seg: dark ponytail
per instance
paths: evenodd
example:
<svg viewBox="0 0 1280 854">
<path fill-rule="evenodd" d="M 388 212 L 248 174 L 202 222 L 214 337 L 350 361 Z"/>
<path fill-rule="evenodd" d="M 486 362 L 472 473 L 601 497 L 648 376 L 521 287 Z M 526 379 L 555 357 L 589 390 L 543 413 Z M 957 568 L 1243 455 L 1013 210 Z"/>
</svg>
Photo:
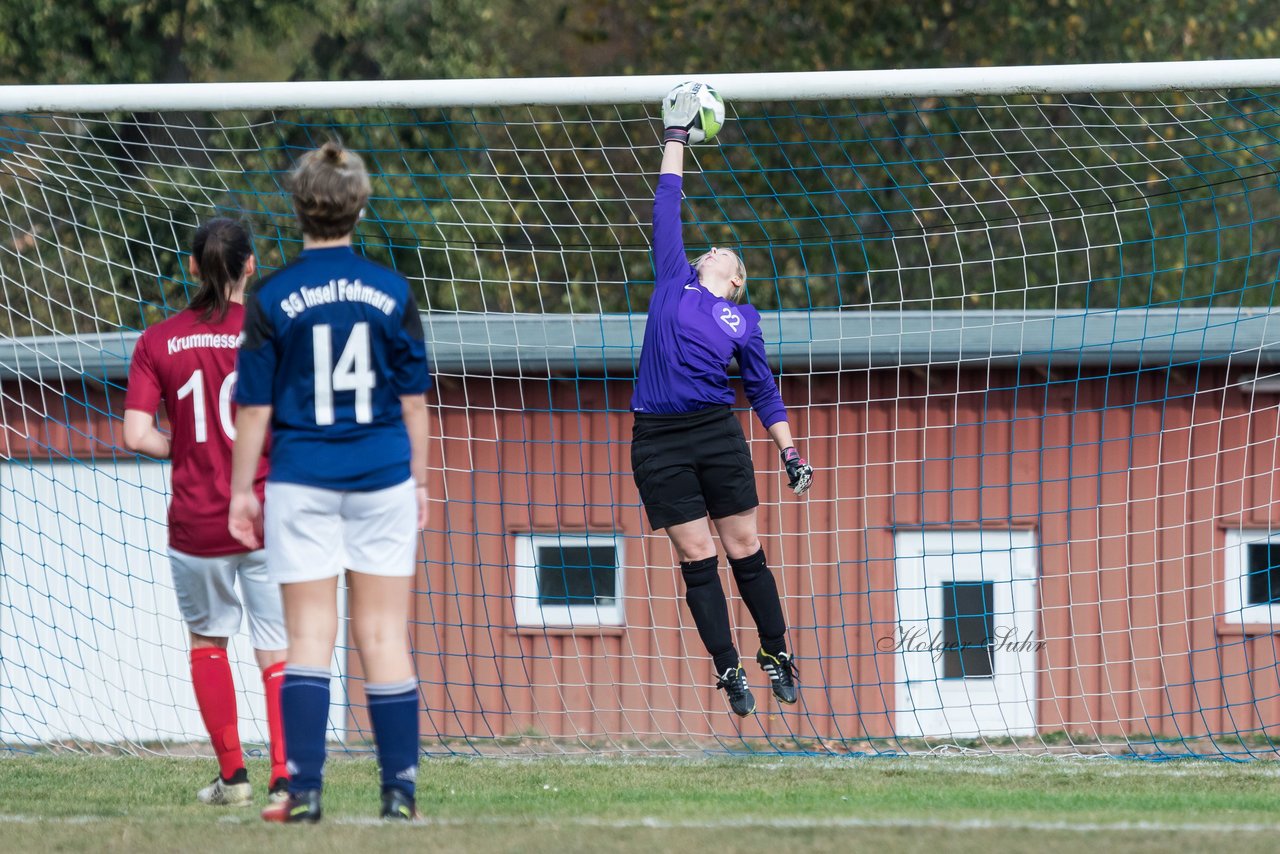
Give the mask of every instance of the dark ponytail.
<svg viewBox="0 0 1280 854">
<path fill-rule="evenodd" d="M 189 304 L 191 309 L 200 313 L 201 320 L 207 322 L 211 320 L 221 321 L 227 314 L 231 292 L 243 273 L 246 262 L 252 254 L 252 242 L 247 228 L 239 222 L 225 218 L 216 218 L 203 223 L 195 234 L 192 250 L 199 272 L 199 288 Z"/>
</svg>

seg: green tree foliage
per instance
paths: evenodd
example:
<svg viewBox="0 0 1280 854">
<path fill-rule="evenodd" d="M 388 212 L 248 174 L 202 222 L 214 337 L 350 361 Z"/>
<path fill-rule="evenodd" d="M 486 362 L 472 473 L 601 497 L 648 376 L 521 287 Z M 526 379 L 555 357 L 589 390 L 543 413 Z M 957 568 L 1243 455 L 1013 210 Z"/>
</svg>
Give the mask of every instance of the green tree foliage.
<svg viewBox="0 0 1280 854">
<path fill-rule="evenodd" d="M 295 67 L 294 77 L 309 79 L 442 79 L 499 76 L 506 66 L 506 46 L 484 36 L 498 34 L 499 21 L 516 5 L 508 0 L 434 0 L 323 0 L 320 15 L 326 23 Z"/>
<path fill-rule="evenodd" d="M 515 74 L 604 74 L 792 71 L 1255 58 L 1274 57 L 1280 32 L 1273 5 L 1263 0 L 1013 0 L 999 4 L 974 0 L 676 0 L 648 3 L 615 3 L 602 0 L 527 5 L 517 27 L 537 34 L 511 61 Z"/>
<path fill-rule="evenodd" d="M 0 0 L 0 15 L 7 24 L 0 31 L 0 78 L 22 83 L 178 83 L 212 79 L 241 60 L 242 51 L 288 38 L 300 16 L 316 15 L 321 0 L 245 0 L 233 3 L 207 0 Z"/>
<path fill-rule="evenodd" d="M 44 119 L 24 116 L 5 116 L 0 185 L 12 259 L 0 268 L 9 313 L 0 333 L 85 332 L 122 325 L 134 329 L 164 308 L 167 287 L 181 274 L 172 249 L 176 230 L 208 212 L 190 203 L 209 199 L 210 189 L 199 186 L 200 176 L 224 165 L 224 159 L 208 149 L 215 121 L 203 116 L 135 114 Z M 211 0 L 0 0 L 0 79 L 16 83 L 189 83 L 220 78 L 245 58 L 292 34 L 298 17 L 316 14 L 319 0 L 252 0 L 231 4 Z"/>
<path fill-rule="evenodd" d="M 718 147 L 698 152 L 703 174 L 685 183 L 703 240 L 743 243 L 752 269 L 763 274 L 752 298 L 767 306 L 1024 307 L 1269 304 L 1275 272 L 1268 237 L 1280 212 L 1271 163 L 1276 162 L 1274 98 L 1238 93 L 1213 116 L 1196 105 L 1206 94 L 1010 99 L 1008 109 L 990 100 L 742 105 Z M 655 4 L 566 3 L 531 11 L 520 26 L 537 34 L 511 60 L 510 73 L 521 75 L 747 72 L 1147 61 L 1268 57 L 1278 53 L 1280 29 L 1268 4 L 1254 0 L 1147 2 L 1134 0 L 1016 0 L 1002 5 L 973 0 L 779 0 L 688 0 Z"/>
</svg>

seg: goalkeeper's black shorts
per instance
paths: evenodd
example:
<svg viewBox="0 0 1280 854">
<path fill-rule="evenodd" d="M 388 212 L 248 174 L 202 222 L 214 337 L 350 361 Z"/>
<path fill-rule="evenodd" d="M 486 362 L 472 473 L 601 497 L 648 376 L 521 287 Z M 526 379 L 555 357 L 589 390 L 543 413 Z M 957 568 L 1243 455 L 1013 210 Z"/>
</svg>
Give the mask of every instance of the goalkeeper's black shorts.
<svg viewBox="0 0 1280 854">
<path fill-rule="evenodd" d="M 759 504 L 752 461 L 741 426 L 728 407 L 719 406 L 691 413 L 674 415 L 635 414 L 631 451 L 633 475 L 651 526 L 658 529 L 707 517 L 718 519 L 754 508 Z"/>
</svg>

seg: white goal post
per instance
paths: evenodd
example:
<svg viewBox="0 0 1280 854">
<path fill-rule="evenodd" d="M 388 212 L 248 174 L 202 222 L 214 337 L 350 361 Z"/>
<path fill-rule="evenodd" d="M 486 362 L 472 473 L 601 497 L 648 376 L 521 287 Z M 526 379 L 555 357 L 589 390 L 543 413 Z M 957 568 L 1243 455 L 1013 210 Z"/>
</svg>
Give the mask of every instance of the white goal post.
<svg viewBox="0 0 1280 854">
<path fill-rule="evenodd" d="M 774 73 L 710 73 L 694 75 L 639 75 L 620 77 L 357 81 L 248 82 L 165 84 L 30 85 L 0 86 L 0 112 L 204 111 L 367 108 L 377 109 L 544 105 L 600 105 L 650 103 L 690 76 L 708 82 L 726 99 L 748 101 L 793 101 L 831 99 L 947 97 L 1044 94 L 1188 91 L 1280 86 L 1280 59 L 1237 60 Z"/>
</svg>

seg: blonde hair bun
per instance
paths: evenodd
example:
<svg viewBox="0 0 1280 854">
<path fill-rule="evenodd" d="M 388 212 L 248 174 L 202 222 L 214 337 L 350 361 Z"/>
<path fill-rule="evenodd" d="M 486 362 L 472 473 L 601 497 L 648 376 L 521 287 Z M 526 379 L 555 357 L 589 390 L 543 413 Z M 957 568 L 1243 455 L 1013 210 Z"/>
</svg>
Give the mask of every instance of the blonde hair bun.
<svg viewBox="0 0 1280 854">
<path fill-rule="evenodd" d="M 317 149 L 308 152 L 300 157 L 289 179 L 289 187 L 293 195 L 294 209 L 304 234 L 317 239 L 332 239 L 346 236 L 354 230 L 371 193 L 371 185 L 362 160 L 356 153 L 350 151 L 338 140 L 330 140 Z"/>
</svg>

